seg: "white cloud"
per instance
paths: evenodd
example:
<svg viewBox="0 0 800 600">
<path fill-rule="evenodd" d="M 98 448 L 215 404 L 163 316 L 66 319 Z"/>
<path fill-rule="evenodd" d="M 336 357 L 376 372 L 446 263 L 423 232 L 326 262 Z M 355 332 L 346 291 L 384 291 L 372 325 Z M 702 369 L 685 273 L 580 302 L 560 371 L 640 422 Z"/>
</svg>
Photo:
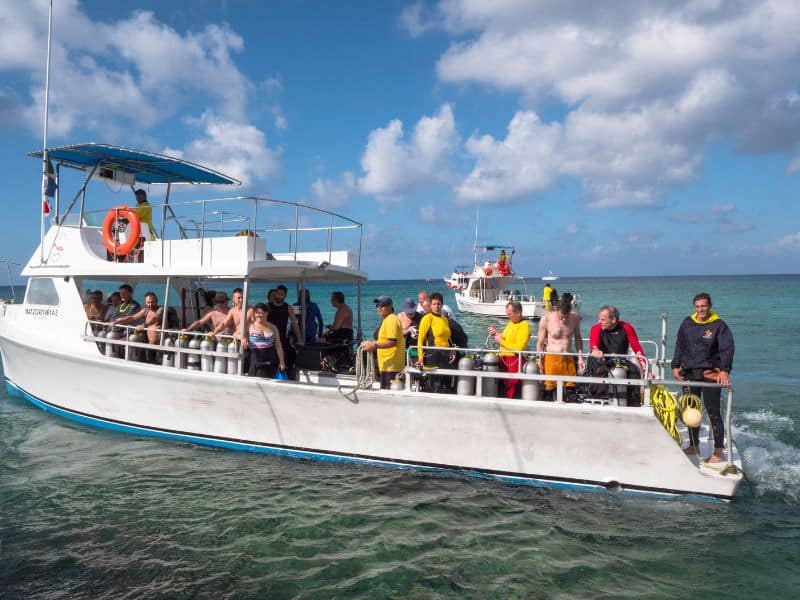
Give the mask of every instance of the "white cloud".
<svg viewBox="0 0 800 600">
<path fill-rule="evenodd" d="M 53 137 L 64 137 L 76 130 L 102 133 L 104 141 L 124 137 L 128 140 L 186 110 L 187 106 L 209 108 L 229 121 L 245 122 L 247 98 L 254 87 L 235 65 L 233 55 L 243 50 L 243 39 L 226 26 L 210 25 L 198 31 L 182 33 L 159 21 L 149 12 L 139 11 L 117 22 L 93 21 L 83 14 L 77 0 L 63 0 L 54 5 L 55 31 L 51 64 L 50 133 Z M 30 80 L 29 99 L 23 98 L 16 109 L 20 120 L 26 123 L 35 134 L 40 132 L 44 101 L 44 45 L 47 35 L 47 2 L 40 0 L 26 4 L 26 11 L 10 3 L 0 3 L 0 72 L 20 71 Z"/>
<path fill-rule="evenodd" d="M 765 0 L 736 3 L 652 0 L 626 4 L 624 10 L 609 10 L 607 5 L 566 0 L 558 3 L 537 3 L 520 0 L 500 0 L 490 3 L 473 0 L 442 0 L 437 6 L 438 26 L 457 38 L 436 66 L 442 81 L 459 84 L 471 83 L 522 94 L 529 107 L 556 99 L 566 109 L 562 134 L 540 143 L 552 143 L 563 164 L 524 153 L 534 145 L 531 141 L 514 147 L 511 124 L 506 140 L 486 140 L 476 156 L 476 166 L 458 188 L 460 197 L 490 200 L 498 191 L 510 198 L 522 198 L 553 184 L 563 174 L 582 180 L 590 207 L 655 205 L 666 187 L 691 180 L 702 161 L 702 153 L 712 141 L 733 139 L 742 151 L 756 153 L 785 153 L 794 157 L 788 168 L 790 173 L 800 172 L 800 99 L 796 66 L 800 60 L 800 40 L 793 32 L 800 29 L 800 4 L 792 0 Z"/>
<path fill-rule="evenodd" d="M 420 3 L 404 7 L 399 16 L 400 25 L 412 38 L 416 38 L 435 28 L 436 24 L 431 13 L 428 9 L 427 5 Z"/>
<path fill-rule="evenodd" d="M 711 213 L 715 215 L 724 215 L 733 212 L 736 208 L 734 204 L 730 203 L 722 204 L 718 203 L 714 203 L 711 207 Z"/>
<path fill-rule="evenodd" d="M 162 150 L 164 154 L 180 157 L 205 165 L 240 180 L 246 185 L 251 184 L 258 180 L 274 179 L 279 176 L 282 150 L 269 148 L 264 133 L 252 125 L 227 120 L 210 113 L 206 113 L 199 119 L 190 120 L 190 124 L 201 131 L 201 137 L 196 138 L 181 149 L 169 148 Z"/>
<path fill-rule="evenodd" d="M 358 181 L 360 190 L 363 194 L 376 196 L 383 201 L 398 200 L 403 194 L 427 185 L 448 181 L 450 155 L 457 143 L 457 135 L 452 108 L 449 104 L 444 104 L 436 115 L 423 117 L 417 122 L 411 135 L 406 140 L 401 120 L 394 119 L 386 127 L 373 130 L 369 135 L 366 149 L 361 159 L 361 166 L 366 174 Z"/>
<path fill-rule="evenodd" d="M 316 206 L 329 209 L 341 207 L 345 205 L 358 194 L 358 188 L 355 176 L 350 172 L 344 172 L 339 182 L 330 180 L 319 178 L 312 183 L 311 188 L 311 193 L 316 202 Z"/>
<path fill-rule="evenodd" d="M 800 249 L 800 231 L 787 235 L 782 238 L 778 241 L 776 245 L 780 248 L 791 249 Z"/>
</svg>

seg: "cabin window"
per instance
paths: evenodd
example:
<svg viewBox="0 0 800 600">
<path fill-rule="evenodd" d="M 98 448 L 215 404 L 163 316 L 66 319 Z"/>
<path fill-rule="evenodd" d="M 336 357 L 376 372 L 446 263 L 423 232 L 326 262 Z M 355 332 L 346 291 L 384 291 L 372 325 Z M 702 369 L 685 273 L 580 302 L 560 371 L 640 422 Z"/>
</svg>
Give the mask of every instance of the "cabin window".
<svg viewBox="0 0 800 600">
<path fill-rule="evenodd" d="M 59 305 L 60 301 L 54 282 L 51 278 L 31 278 L 28 283 L 25 301 L 28 304 L 55 306 Z"/>
</svg>

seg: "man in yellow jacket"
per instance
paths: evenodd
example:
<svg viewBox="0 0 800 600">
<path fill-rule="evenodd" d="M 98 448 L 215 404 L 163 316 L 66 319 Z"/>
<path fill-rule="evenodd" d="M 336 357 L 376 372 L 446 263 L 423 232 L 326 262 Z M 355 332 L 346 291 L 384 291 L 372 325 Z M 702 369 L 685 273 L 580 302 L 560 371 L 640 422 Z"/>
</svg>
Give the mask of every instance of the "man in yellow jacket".
<svg viewBox="0 0 800 600">
<path fill-rule="evenodd" d="M 376 341 L 364 341 L 361 345 L 366 352 L 377 351 L 377 363 L 380 376 L 380 384 L 382 389 L 389 389 L 392 379 L 405 368 L 405 343 L 401 324 L 398 318 L 394 313 L 392 299 L 384 294 L 374 299 L 375 306 L 382 319 L 380 328 L 378 329 Z"/>
<path fill-rule="evenodd" d="M 519 301 L 509 301 L 506 306 L 506 314 L 509 320 L 502 333 L 498 333 L 496 326 L 489 326 L 488 332 L 499 345 L 500 349 L 499 355 L 501 370 L 512 373 L 521 371 L 524 362 L 519 352 L 526 350 L 530 337 L 530 328 L 527 320 L 522 317 L 523 308 Z M 503 379 L 506 398 L 514 398 L 520 379 Z"/>
</svg>

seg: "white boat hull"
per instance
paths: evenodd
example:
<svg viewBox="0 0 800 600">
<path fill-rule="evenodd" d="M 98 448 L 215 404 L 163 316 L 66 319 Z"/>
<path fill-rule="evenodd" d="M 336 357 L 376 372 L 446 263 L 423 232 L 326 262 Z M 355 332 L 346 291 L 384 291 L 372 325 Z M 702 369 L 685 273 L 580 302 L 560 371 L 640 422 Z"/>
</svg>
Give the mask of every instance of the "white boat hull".
<svg viewBox="0 0 800 600">
<path fill-rule="evenodd" d="M 483 302 L 464 293 L 455 293 L 456 301 L 459 311 L 482 315 L 502 317 L 506 318 L 506 306 L 510 298 L 500 298 L 492 302 Z M 539 319 L 546 313 L 542 302 L 538 301 L 521 301 L 523 312 L 523 317 L 531 319 Z"/>
<path fill-rule="evenodd" d="M 305 384 L 185 370 L 130 362 L 102 356 L 65 355 L 10 338 L 0 332 L 0 352 L 9 386 L 40 407 L 91 425 L 243 450 L 471 472 L 512 481 L 571 488 L 610 488 L 657 495 L 694 494 L 726 500 L 734 494 L 742 476 L 723 476 L 697 467 L 665 432 L 648 407 L 634 408 L 568 404 L 396 391 L 338 389 L 335 385 Z"/>
</svg>

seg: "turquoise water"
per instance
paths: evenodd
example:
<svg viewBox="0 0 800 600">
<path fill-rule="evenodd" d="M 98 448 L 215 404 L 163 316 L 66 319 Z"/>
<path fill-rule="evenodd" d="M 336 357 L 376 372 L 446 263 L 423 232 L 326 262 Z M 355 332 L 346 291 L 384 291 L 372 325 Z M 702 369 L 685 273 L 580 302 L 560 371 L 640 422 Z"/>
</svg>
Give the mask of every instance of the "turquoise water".
<svg viewBox="0 0 800 600">
<path fill-rule="evenodd" d="M 468 478 L 235 453 L 91 429 L 49 415 L 0 389 L 0 598 L 115 598 L 126 597 L 271 598 L 632 597 L 681 598 L 698 593 L 733 598 L 795 598 L 800 585 L 800 395 L 797 384 L 800 330 L 795 313 L 800 290 L 800 276 L 667 278 L 559 279 L 558 291 L 574 290 L 582 296 L 585 336 L 601 304 L 614 303 L 645 339 L 658 339 L 662 311 L 670 318 L 670 356 L 676 327 L 697 291 L 708 291 L 736 337 L 734 434 L 752 484 L 730 505 L 520 487 Z M 424 288 L 445 291 L 437 282 L 372 282 L 362 287 L 365 300 L 386 292 L 398 302 Z M 490 319 L 457 315 L 475 344 L 482 345 Z M 365 302 L 364 331 L 372 331 L 378 322 L 370 302 Z M 332 288 L 311 288 L 316 300 L 327 298 Z M 530 282 L 528 288 L 538 292 L 541 282 Z M 326 320 L 331 310 L 322 302 Z M 445 302 L 456 307 L 450 293 Z"/>
</svg>

